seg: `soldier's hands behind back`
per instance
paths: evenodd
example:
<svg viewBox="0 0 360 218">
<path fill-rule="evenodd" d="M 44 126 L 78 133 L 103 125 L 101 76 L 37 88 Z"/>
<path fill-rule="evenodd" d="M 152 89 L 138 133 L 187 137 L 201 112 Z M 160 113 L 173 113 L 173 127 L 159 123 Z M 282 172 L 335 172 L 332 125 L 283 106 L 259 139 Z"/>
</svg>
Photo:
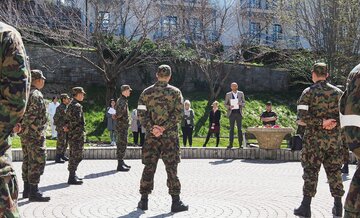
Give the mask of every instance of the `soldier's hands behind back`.
<svg viewBox="0 0 360 218">
<path fill-rule="evenodd" d="M 336 127 L 337 123 L 335 119 L 325 119 L 327 120 L 323 120 L 323 128 L 327 130 L 331 130 Z"/>
</svg>

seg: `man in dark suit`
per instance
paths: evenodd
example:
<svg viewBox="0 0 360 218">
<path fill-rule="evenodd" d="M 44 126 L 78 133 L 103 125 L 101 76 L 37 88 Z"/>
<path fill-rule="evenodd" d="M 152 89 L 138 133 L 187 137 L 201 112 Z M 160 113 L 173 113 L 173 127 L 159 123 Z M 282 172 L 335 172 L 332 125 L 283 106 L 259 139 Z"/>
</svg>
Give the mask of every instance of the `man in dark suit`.
<svg viewBox="0 0 360 218">
<path fill-rule="evenodd" d="M 245 105 L 245 100 L 244 93 L 240 91 L 238 91 L 238 87 L 237 83 L 233 82 L 231 85 L 231 89 L 232 91 L 227 93 L 225 97 L 225 106 L 227 109 L 227 115 L 229 118 L 230 124 L 229 145 L 227 148 L 229 149 L 233 147 L 234 133 L 234 129 L 235 123 L 236 121 L 238 133 L 239 147 L 240 148 L 241 148 L 242 140 L 243 140 L 241 127 L 242 125 L 242 110 Z"/>
</svg>

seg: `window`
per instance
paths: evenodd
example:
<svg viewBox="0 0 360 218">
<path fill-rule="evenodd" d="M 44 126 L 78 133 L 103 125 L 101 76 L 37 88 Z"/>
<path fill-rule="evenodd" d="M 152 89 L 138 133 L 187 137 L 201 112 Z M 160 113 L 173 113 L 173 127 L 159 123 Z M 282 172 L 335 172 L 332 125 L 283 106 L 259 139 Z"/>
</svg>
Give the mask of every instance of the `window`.
<svg viewBox="0 0 360 218">
<path fill-rule="evenodd" d="M 190 30 L 193 36 L 194 40 L 201 40 L 202 38 L 201 29 L 202 31 L 202 22 L 197 18 L 191 18 L 190 21 Z"/>
<path fill-rule="evenodd" d="M 250 7 L 253 8 L 261 8 L 261 0 L 250 0 Z"/>
<path fill-rule="evenodd" d="M 252 36 L 255 40 L 259 41 L 260 39 L 260 27 L 261 29 L 260 23 L 255 22 L 251 22 L 250 24 L 250 28 L 249 33 L 250 31 L 250 36 Z"/>
<path fill-rule="evenodd" d="M 109 31 L 110 19 L 110 14 L 109 12 L 101 11 L 103 12 L 99 12 L 99 18 L 101 21 L 101 29 L 104 31 Z"/>
<path fill-rule="evenodd" d="M 167 16 L 162 19 L 162 26 L 163 34 L 166 36 L 171 35 L 171 33 L 176 31 L 177 29 L 177 17 L 175 16 Z"/>
<path fill-rule="evenodd" d="M 273 41 L 275 42 L 282 39 L 282 29 L 281 25 L 277 24 L 274 24 L 273 27 Z"/>
</svg>

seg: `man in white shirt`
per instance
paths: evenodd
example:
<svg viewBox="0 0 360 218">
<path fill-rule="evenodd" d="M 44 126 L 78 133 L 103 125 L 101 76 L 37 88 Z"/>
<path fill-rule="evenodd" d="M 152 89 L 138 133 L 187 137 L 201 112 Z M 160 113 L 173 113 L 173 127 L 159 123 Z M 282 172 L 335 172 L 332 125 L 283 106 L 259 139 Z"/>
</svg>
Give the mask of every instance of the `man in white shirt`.
<svg viewBox="0 0 360 218">
<path fill-rule="evenodd" d="M 50 118 L 51 128 L 51 135 L 52 139 L 53 139 L 57 138 L 57 134 L 56 127 L 54 124 L 54 117 L 56 110 L 56 108 L 61 104 L 59 104 L 57 96 L 54 96 L 51 103 L 49 103 L 48 108 L 48 113 Z"/>
</svg>

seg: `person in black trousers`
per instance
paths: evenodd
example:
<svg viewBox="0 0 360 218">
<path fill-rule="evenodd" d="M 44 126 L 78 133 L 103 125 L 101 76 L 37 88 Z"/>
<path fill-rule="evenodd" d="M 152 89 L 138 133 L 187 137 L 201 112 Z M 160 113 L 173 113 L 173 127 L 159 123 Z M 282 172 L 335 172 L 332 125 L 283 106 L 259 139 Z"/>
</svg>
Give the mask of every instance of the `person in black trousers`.
<svg viewBox="0 0 360 218">
<path fill-rule="evenodd" d="M 210 111 L 209 118 L 209 128 L 207 136 L 204 144 L 203 147 L 205 147 L 209 140 L 211 135 L 212 134 L 214 133 L 216 137 L 216 146 L 217 148 L 219 144 L 220 134 L 220 125 L 221 113 L 218 108 L 219 103 L 217 102 L 219 101 L 214 101 L 212 105 L 212 110 Z"/>
<path fill-rule="evenodd" d="M 187 139 L 189 142 L 189 146 L 192 147 L 192 136 L 194 124 L 194 112 L 190 107 L 191 104 L 189 100 L 186 100 L 184 103 L 184 111 L 183 118 L 181 124 L 183 136 L 183 146 L 186 147 Z"/>
</svg>

